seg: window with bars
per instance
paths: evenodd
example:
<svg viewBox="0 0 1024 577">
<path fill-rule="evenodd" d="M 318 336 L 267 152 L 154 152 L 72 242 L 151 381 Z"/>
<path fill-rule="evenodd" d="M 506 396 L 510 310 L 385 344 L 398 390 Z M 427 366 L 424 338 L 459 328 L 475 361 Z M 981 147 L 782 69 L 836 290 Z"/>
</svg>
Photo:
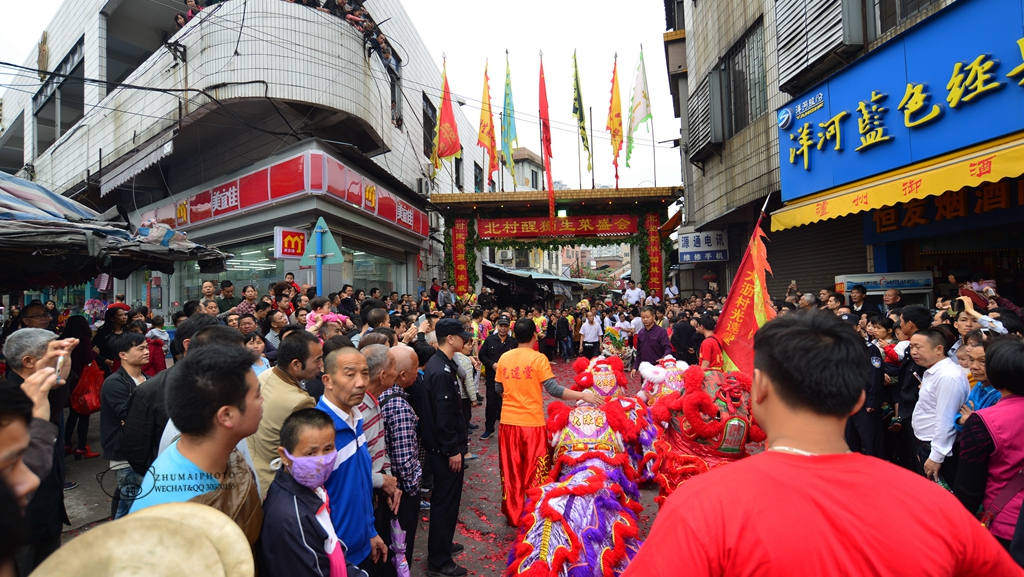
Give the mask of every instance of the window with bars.
<svg viewBox="0 0 1024 577">
<path fill-rule="evenodd" d="M 474 192 L 483 192 L 484 188 L 484 171 L 482 166 L 478 163 L 474 162 Z"/>
<path fill-rule="evenodd" d="M 758 22 L 730 51 L 723 60 L 720 66 L 721 74 L 725 127 L 725 138 L 731 137 L 767 111 L 767 95 L 763 22 Z"/>
<path fill-rule="evenodd" d="M 433 151 L 433 141 L 436 124 L 436 109 L 424 91 L 422 95 L 423 107 L 423 152 L 428 159 L 431 158 Z"/>
<path fill-rule="evenodd" d="M 878 26 L 878 34 L 881 35 L 896 27 L 922 9 L 936 3 L 940 0 L 875 0 L 875 9 Z"/>
</svg>

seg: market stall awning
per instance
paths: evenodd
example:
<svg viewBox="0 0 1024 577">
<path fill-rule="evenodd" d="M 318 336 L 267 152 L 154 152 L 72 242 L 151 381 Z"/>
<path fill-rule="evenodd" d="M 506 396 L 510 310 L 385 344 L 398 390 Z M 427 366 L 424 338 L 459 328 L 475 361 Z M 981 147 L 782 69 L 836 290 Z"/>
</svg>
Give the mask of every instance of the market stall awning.
<svg viewBox="0 0 1024 577">
<path fill-rule="evenodd" d="M 771 214 L 771 231 L 778 231 L 937 195 L 967 187 L 974 187 L 1006 178 L 1020 176 L 1024 171 L 1024 136 L 1017 134 L 905 167 L 874 177 L 839 187 L 790 203 L 786 207 Z"/>
<path fill-rule="evenodd" d="M 190 242 L 181 237 L 168 237 L 162 229 L 135 229 L 120 215 L 102 215 L 73 200 L 56 194 L 34 183 L 0 172 L 0 248 L 4 265 L 0 270 L 0 290 L 24 290 L 75 285 L 87 282 L 101 273 L 107 273 L 122 279 L 141 267 L 173 274 L 175 261 L 198 261 L 201 271 L 216 272 L 224 270 L 225 259 L 231 256 L 214 248 Z"/>
</svg>

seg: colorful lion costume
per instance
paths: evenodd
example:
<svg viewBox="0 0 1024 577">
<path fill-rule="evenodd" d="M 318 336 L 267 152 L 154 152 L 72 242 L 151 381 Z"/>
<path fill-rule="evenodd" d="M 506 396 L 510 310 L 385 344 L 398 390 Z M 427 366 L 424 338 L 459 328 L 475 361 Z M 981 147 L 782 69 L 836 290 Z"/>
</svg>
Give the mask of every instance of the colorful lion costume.
<svg viewBox="0 0 1024 577">
<path fill-rule="evenodd" d="M 663 432 L 656 443 L 657 457 L 655 481 L 660 485 L 660 494 L 656 501 L 660 504 L 686 479 L 714 468 L 763 450 L 758 444 L 765 440 L 765 434 L 755 422 L 750 409 L 750 377 L 738 372 L 703 371 L 695 366 L 684 371 L 684 390 L 661 396 L 652 409 L 652 416 Z"/>
<path fill-rule="evenodd" d="M 627 338 L 618 328 L 610 327 L 605 329 L 602 341 L 602 355 L 606 357 L 619 357 L 624 366 L 629 366 L 633 361 L 636 350 L 628 345 Z"/>
<path fill-rule="evenodd" d="M 614 577 L 622 572 L 639 549 L 637 516 L 642 509 L 636 483 L 637 475 L 623 440 L 637 436 L 636 427 L 618 401 L 612 399 L 601 407 L 582 405 L 571 408 L 561 403 L 552 403 L 548 409 L 548 428 L 554 453 L 550 483 L 528 490 L 515 545 L 509 556 L 506 576 Z"/>
<path fill-rule="evenodd" d="M 682 361 L 678 361 L 670 355 L 659 360 L 657 364 L 642 362 L 638 368 L 640 373 L 644 380 L 643 386 L 637 396 L 650 406 L 654 406 L 658 399 L 671 393 L 682 391 L 684 387 L 684 374 L 689 365 Z"/>
<path fill-rule="evenodd" d="M 625 374 L 622 359 L 617 356 L 607 357 L 597 356 L 589 360 L 584 357 L 577 358 L 573 365 L 573 369 L 576 373 L 572 390 L 581 391 L 590 388 L 596 393 L 607 399 L 614 396 L 625 395 L 628 380 Z"/>
</svg>

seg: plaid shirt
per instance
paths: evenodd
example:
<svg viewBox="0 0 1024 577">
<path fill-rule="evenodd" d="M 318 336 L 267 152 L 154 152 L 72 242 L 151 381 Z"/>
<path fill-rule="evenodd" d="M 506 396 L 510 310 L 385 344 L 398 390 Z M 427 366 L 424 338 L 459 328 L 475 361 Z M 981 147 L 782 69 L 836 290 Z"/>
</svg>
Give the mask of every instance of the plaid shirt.
<svg viewBox="0 0 1024 577">
<path fill-rule="evenodd" d="M 419 456 L 419 441 L 417 435 L 418 418 L 408 402 L 408 394 L 398 386 L 394 385 L 379 396 L 380 412 L 384 422 L 385 439 L 392 472 L 397 477 L 399 487 L 404 493 L 417 494 L 420 488 L 422 472 Z"/>
</svg>

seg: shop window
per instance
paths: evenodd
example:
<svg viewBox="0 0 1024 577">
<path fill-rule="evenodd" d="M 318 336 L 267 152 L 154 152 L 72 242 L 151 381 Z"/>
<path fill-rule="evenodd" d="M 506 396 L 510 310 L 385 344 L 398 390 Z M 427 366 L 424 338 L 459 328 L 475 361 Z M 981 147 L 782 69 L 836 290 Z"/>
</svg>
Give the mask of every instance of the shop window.
<svg viewBox="0 0 1024 577">
<path fill-rule="evenodd" d="M 433 151 L 433 140 L 436 124 L 436 109 L 424 91 L 422 95 L 423 107 L 423 150 L 424 154 L 428 159 L 431 158 Z"/>
<path fill-rule="evenodd" d="M 479 163 L 474 162 L 474 192 L 482 192 L 484 187 L 484 176 L 483 169 Z"/>
<path fill-rule="evenodd" d="M 759 22 L 729 52 L 720 64 L 721 96 L 723 100 L 725 130 L 725 138 L 731 137 L 767 111 L 767 93 L 763 23 Z"/>
</svg>

